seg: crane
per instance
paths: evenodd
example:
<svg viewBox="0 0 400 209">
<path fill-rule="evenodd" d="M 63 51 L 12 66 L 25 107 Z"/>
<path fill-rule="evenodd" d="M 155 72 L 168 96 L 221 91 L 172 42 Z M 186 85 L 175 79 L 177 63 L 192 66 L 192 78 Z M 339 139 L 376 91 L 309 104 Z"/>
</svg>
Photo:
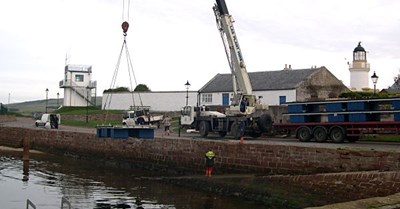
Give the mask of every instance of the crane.
<svg viewBox="0 0 400 209">
<path fill-rule="evenodd" d="M 181 125 L 185 127 L 192 128 L 199 132 L 201 136 L 206 137 L 209 132 L 216 132 L 223 138 L 228 132 L 235 138 L 240 138 L 245 135 L 249 135 L 253 137 L 257 137 L 266 132 L 270 131 L 272 124 L 272 120 L 270 115 L 266 113 L 267 107 L 260 102 L 253 93 L 251 82 L 247 72 L 246 67 L 235 30 L 233 25 L 234 21 L 227 8 L 225 0 L 216 0 L 216 4 L 214 4 L 213 9 L 216 19 L 217 27 L 220 33 L 231 72 L 233 88 L 233 95 L 230 106 L 222 113 L 215 111 L 209 111 L 206 107 L 202 108 L 198 107 L 185 106 L 182 110 L 181 121 Z"/>
</svg>

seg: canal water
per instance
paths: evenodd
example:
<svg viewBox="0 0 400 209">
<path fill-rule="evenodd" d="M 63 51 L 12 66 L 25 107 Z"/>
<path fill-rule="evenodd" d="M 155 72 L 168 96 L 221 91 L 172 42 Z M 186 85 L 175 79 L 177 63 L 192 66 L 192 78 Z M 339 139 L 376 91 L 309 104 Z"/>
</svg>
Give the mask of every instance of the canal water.
<svg viewBox="0 0 400 209">
<path fill-rule="evenodd" d="M 231 198 L 190 190 L 150 179 L 158 176 L 158 174 L 140 170 L 116 169 L 95 166 L 93 162 L 48 154 L 30 154 L 30 161 L 23 161 L 20 152 L 0 150 L 0 208 L 9 209 L 17 209 L 26 208 L 27 199 L 33 202 L 38 209 L 54 209 L 61 208 L 61 197 L 67 197 L 73 208 L 86 209 L 130 208 L 159 209 L 260 209 L 266 207 L 236 198 Z"/>
</svg>

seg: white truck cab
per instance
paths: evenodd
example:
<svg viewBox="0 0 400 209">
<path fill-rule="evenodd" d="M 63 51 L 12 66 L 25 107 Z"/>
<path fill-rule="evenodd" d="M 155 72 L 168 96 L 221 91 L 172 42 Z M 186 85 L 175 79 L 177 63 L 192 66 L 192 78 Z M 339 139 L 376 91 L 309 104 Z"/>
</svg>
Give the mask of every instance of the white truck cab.
<svg viewBox="0 0 400 209">
<path fill-rule="evenodd" d="M 160 128 L 160 125 L 163 119 L 163 115 L 154 115 L 150 114 L 149 109 L 137 109 L 135 110 L 131 110 L 126 112 L 124 116 L 123 115 L 122 125 L 127 126 L 146 125 L 155 125 Z"/>
</svg>

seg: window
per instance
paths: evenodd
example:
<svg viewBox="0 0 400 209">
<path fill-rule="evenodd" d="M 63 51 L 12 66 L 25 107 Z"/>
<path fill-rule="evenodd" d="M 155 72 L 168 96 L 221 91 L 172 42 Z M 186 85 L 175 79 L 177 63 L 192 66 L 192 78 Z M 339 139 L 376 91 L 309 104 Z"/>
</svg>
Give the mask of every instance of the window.
<svg viewBox="0 0 400 209">
<path fill-rule="evenodd" d="M 359 52 L 355 52 L 354 55 L 354 60 L 366 60 L 366 56 L 365 52 L 357 51 Z"/>
<path fill-rule="evenodd" d="M 84 75 L 75 75 L 75 82 L 83 82 L 84 80 Z"/>
<path fill-rule="evenodd" d="M 185 116 L 190 116 L 191 114 L 191 108 L 193 107 L 187 106 L 186 106 L 182 109 L 181 114 Z"/>
<path fill-rule="evenodd" d="M 212 103 L 212 94 L 202 94 L 202 101 L 201 99 L 202 103 Z"/>
</svg>

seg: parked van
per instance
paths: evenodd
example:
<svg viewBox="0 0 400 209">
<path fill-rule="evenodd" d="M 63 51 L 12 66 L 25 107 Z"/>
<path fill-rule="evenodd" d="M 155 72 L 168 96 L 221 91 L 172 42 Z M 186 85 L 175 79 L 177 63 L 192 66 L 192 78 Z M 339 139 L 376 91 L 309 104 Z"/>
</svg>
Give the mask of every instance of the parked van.
<svg viewBox="0 0 400 209">
<path fill-rule="evenodd" d="M 35 125 L 36 127 L 43 126 L 46 128 L 51 129 L 58 129 L 58 127 L 61 123 L 60 114 L 50 114 L 44 113 L 46 114 L 43 114 L 40 120 L 36 120 L 35 123 Z"/>
</svg>

